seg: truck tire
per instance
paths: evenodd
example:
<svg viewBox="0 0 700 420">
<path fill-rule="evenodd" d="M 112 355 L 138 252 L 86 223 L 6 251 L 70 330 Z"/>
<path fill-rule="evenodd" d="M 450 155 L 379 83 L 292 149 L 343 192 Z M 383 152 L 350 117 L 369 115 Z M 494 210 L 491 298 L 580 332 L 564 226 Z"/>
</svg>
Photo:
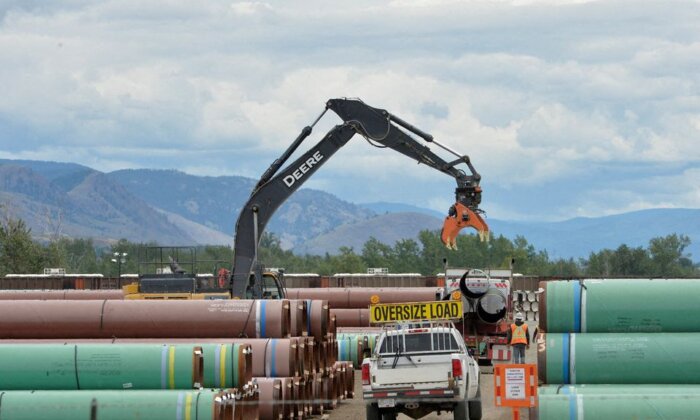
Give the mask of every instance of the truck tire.
<svg viewBox="0 0 700 420">
<path fill-rule="evenodd" d="M 481 393 L 479 389 L 474 400 L 468 402 L 469 416 L 469 420 L 482 420 L 482 412 Z"/>
<path fill-rule="evenodd" d="M 466 401 L 461 401 L 456 404 L 453 411 L 453 419 L 456 420 L 468 420 L 469 418 L 469 407 Z"/>
<path fill-rule="evenodd" d="M 470 401 L 468 404 L 468 410 L 469 420 L 481 420 L 482 418 L 482 404 L 480 400 L 478 401 Z"/>
<path fill-rule="evenodd" d="M 379 409 L 377 404 L 367 404 L 366 407 L 366 420 L 382 420 L 380 414 Z"/>
<path fill-rule="evenodd" d="M 396 420 L 397 418 L 398 413 L 394 410 L 387 410 L 382 413 L 382 420 Z"/>
</svg>

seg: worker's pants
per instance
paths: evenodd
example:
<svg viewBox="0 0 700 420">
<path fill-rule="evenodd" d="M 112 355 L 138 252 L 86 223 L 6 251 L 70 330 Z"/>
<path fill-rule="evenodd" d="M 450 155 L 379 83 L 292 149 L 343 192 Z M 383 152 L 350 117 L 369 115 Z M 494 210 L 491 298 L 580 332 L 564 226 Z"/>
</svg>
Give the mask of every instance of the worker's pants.
<svg viewBox="0 0 700 420">
<path fill-rule="evenodd" d="M 517 364 L 521 364 L 525 363 L 525 351 L 526 345 L 524 344 L 514 344 L 512 345 L 513 353 L 513 358 L 512 356 L 513 363 Z"/>
</svg>

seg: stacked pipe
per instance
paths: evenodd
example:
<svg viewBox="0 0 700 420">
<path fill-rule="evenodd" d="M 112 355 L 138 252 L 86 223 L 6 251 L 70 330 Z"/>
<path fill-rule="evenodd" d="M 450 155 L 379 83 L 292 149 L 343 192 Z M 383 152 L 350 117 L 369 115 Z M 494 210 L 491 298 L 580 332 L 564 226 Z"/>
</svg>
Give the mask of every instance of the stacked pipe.
<svg viewBox="0 0 700 420">
<path fill-rule="evenodd" d="M 362 364 L 363 359 L 369 357 L 373 353 L 377 339 L 380 333 L 377 328 L 354 329 L 350 328 L 341 328 L 336 335 L 338 346 L 338 360 L 352 362 L 355 367 L 360 368 Z"/>
<path fill-rule="evenodd" d="M 700 355 L 696 350 L 700 345 L 700 313 L 696 301 L 700 288 L 700 283 L 689 280 L 639 280 L 609 279 L 572 281 L 541 282 L 543 292 L 539 307 L 541 313 L 540 326 L 546 333 L 539 339 L 538 372 L 540 382 L 549 386 L 540 387 L 539 414 L 541 419 L 555 419 L 593 417 L 600 419 L 627 418 L 694 418 L 700 408 Z"/>
<path fill-rule="evenodd" d="M 85 290 L 0 290 L 0 300 L 103 300 L 107 299 L 112 300 L 116 299 L 121 300 L 125 299 L 123 290 L 91 290 L 87 289 Z"/>
<path fill-rule="evenodd" d="M 147 389 L 189 389 L 202 387 L 234 390 L 216 397 L 215 409 L 222 412 L 237 401 L 241 407 L 229 411 L 238 418 L 258 417 L 258 403 L 261 418 L 302 417 L 332 409 L 340 399 L 352 397 L 352 384 L 347 381 L 347 364 L 337 362 L 338 347 L 327 301 L 309 299 L 270 301 L 223 300 L 219 301 L 193 300 L 119 300 L 114 296 L 97 296 L 101 300 L 59 300 L 58 294 L 43 297 L 27 293 L 19 294 L 20 300 L 5 299 L 0 305 L 0 355 L 9 365 L 0 365 L 0 372 L 10 371 L 9 363 L 20 373 L 11 375 L 11 385 L 1 382 L 5 375 L 0 375 L 0 389 L 45 389 L 51 387 L 63 390 L 108 389 L 129 389 L 130 396 Z M 63 367 L 58 372 L 45 366 L 56 362 Z M 50 374 L 50 381 L 41 376 Z"/>
<path fill-rule="evenodd" d="M 527 290 L 516 290 L 512 292 L 513 306 L 515 310 L 523 312 L 523 313 L 527 321 L 539 321 L 540 317 L 539 304 L 540 306 L 540 293 L 535 291 Z"/>
<path fill-rule="evenodd" d="M 287 296 L 291 299 L 321 299 L 327 302 L 330 308 L 330 318 L 335 317 L 335 323 L 337 327 L 354 327 L 358 328 L 369 327 L 369 305 L 376 299 L 382 303 L 393 303 L 430 301 L 441 300 L 443 288 L 429 287 L 408 287 L 406 288 L 309 288 L 287 289 Z"/>
<path fill-rule="evenodd" d="M 98 338 L 119 337 L 142 338 L 180 338 L 237 337 L 241 335 L 251 337 L 287 337 L 290 329 L 289 301 L 241 300 L 88 300 L 80 301 L 48 300 L 44 301 L 34 300 L 15 301 L 9 300 L 0 304 L 0 338 Z"/>
<path fill-rule="evenodd" d="M 40 391 L 0 391 L 0 419 L 29 419 L 50 418 L 56 420 L 88 420 L 96 418 L 110 420 L 118 420 L 127 418 L 168 419 L 179 418 L 226 419 L 239 419 L 234 414 L 235 400 L 243 398 L 237 390 L 159 391 L 135 391 L 113 390 L 87 391 L 44 390 Z"/>
</svg>

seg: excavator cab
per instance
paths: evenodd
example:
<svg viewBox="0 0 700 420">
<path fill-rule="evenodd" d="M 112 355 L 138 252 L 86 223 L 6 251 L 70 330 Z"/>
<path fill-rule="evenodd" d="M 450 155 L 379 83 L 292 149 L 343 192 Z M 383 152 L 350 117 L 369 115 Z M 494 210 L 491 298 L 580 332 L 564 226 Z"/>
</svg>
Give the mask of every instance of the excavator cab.
<svg viewBox="0 0 700 420">
<path fill-rule="evenodd" d="M 262 279 L 260 287 L 258 287 L 255 273 L 251 273 L 249 283 L 246 289 L 246 299 L 254 299 L 258 298 L 267 299 L 281 299 L 285 298 L 285 291 L 282 280 L 283 272 L 267 271 L 262 274 Z"/>
</svg>

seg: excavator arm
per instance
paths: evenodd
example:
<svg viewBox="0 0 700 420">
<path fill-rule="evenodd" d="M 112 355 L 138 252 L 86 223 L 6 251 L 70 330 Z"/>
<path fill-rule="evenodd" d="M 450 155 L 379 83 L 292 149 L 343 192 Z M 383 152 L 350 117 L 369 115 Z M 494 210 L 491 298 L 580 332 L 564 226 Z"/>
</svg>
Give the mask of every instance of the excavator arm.
<svg viewBox="0 0 700 420">
<path fill-rule="evenodd" d="M 451 207 L 442 229 L 441 238 L 448 248 L 455 249 L 457 235 L 462 228 L 473 227 L 478 230 L 482 238 L 487 237 L 488 227 L 480 215 L 479 204 L 481 199 L 480 176 L 473 167 L 469 159 L 436 142 L 432 136 L 416 128 L 384 110 L 368 106 L 358 99 L 332 99 L 327 102 L 325 111 L 310 125 L 306 127 L 283 154 L 268 168 L 256 185 L 249 199 L 241 210 L 236 225 L 234 244 L 234 260 L 231 282 L 231 294 L 236 297 L 246 296 L 246 288 L 253 297 L 262 297 L 262 266 L 257 263 L 257 252 L 259 240 L 269 220 L 280 205 L 291 195 L 317 170 L 357 133 L 376 145 L 391 148 L 417 161 L 455 178 L 457 183 L 455 204 Z M 314 126 L 330 108 L 343 119 L 344 123 L 333 128 L 316 144 L 284 169 L 280 169 L 299 146 L 311 133 Z M 448 163 L 404 131 L 408 131 L 456 156 L 455 160 Z M 455 166 L 460 164 L 465 164 L 471 173 L 467 174 Z"/>
<path fill-rule="evenodd" d="M 460 230 L 470 226 L 477 230 L 482 240 L 488 240 L 488 226 L 481 216 L 482 211 L 478 207 L 481 201 L 480 176 L 473 166 L 468 156 L 460 154 L 434 140 L 433 136 L 424 132 L 385 110 L 371 107 L 356 99 L 333 99 L 328 101 L 327 106 L 342 118 L 346 123 L 354 126 L 356 130 L 368 140 L 393 149 L 417 161 L 455 178 L 457 183 L 455 204 L 450 207 L 441 232 L 441 240 L 450 249 L 456 249 L 456 238 Z M 402 128 L 454 155 L 456 159 L 448 162 L 406 133 Z M 456 167 L 462 163 L 469 169 L 469 175 L 460 168 Z"/>
</svg>

